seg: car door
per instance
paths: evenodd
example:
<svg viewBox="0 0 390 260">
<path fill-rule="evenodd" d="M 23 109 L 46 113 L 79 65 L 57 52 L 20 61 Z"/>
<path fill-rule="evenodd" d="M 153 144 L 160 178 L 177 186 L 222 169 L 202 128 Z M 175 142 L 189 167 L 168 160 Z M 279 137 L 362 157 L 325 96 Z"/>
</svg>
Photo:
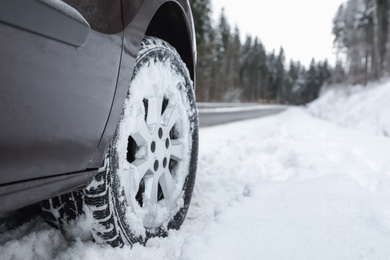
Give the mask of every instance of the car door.
<svg viewBox="0 0 390 260">
<path fill-rule="evenodd" d="M 72 1 L 20 0 L 1 0 L 0 6 L 0 184 L 4 184 L 31 179 L 82 171 L 89 167 L 89 163 L 104 130 L 114 97 L 122 47 L 123 29 L 120 0 Z"/>
</svg>

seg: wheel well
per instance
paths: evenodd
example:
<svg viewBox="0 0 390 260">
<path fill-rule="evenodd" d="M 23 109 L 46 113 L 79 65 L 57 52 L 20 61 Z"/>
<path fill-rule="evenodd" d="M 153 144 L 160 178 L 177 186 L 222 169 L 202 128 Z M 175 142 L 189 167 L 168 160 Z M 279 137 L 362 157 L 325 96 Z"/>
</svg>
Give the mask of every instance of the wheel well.
<svg viewBox="0 0 390 260">
<path fill-rule="evenodd" d="M 183 60 L 185 62 L 190 73 L 191 79 L 194 80 L 194 65 L 193 54 L 191 46 L 190 33 L 187 27 L 187 23 L 185 17 L 184 12 L 178 4 L 170 1 L 163 4 L 160 7 L 154 15 L 146 31 L 146 35 L 151 36 L 157 37 L 164 40 L 170 44 L 176 49 Z"/>
</svg>

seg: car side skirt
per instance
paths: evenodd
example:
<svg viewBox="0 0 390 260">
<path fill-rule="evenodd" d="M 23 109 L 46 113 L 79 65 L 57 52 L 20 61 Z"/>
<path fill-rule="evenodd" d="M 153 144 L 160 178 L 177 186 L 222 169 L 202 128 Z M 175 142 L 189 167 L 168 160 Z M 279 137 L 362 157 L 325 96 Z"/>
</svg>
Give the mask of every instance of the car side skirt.
<svg viewBox="0 0 390 260">
<path fill-rule="evenodd" d="M 98 169 L 94 169 L 81 172 L 56 176 L 21 182 L 0 186 L 0 197 L 1 205 L 0 212 L 8 212 L 32 204 L 36 203 L 45 199 L 61 195 L 73 191 L 82 189 L 98 172 Z"/>
</svg>

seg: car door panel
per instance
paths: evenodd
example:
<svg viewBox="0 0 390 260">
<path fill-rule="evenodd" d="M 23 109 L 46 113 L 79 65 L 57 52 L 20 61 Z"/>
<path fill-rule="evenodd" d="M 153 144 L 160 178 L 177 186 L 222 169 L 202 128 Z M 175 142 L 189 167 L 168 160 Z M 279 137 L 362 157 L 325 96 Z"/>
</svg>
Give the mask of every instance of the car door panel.
<svg viewBox="0 0 390 260">
<path fill-rule="evenodd" d="M 122 46 L 122 32 L 107 34 L 92 30 L 83 46 L 78 48 L 37 34 L 16 28 L 6 24 L 0 23 L 1 46 L 0 53 L 0 184 L 4 184 L 19 181 L 81 171 L 85 170 L 88 166 L 105 128 L 115 91 Z M 117 12 L 121 13 L 120 6 Z"/>
<path fill-rule="evenodd" d="M 2 0 L 0 11 L 0 22 L 32 32 L 50 38 L 79 47 L 83 45 L 87 39 L 90 29 L 89 25 L 79 12 L 62 1 L 24 0 Z"/>
</svg>

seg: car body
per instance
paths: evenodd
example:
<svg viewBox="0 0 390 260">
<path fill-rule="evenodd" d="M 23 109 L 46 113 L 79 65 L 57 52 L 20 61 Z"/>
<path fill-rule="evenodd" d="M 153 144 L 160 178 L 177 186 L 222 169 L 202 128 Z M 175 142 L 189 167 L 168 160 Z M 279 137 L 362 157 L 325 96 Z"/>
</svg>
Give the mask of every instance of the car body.
<svg viewBox="0 0 390 260">
<path fill-rule="evenodd" d="M 3 0 L 0 7 L 0 92 L 0 211 L 9 211 L 81 188 L 103 167 L 104 158 L 113 136 L 121 114 L 141 42 L 145 35 L 159 37 L 174 46 L 189 69 L 191 79 L 195 82 L 196 45 L 191 11 L 187 0 L 68 0 L 63 2 L 43 0 Z"/>
</svg>

